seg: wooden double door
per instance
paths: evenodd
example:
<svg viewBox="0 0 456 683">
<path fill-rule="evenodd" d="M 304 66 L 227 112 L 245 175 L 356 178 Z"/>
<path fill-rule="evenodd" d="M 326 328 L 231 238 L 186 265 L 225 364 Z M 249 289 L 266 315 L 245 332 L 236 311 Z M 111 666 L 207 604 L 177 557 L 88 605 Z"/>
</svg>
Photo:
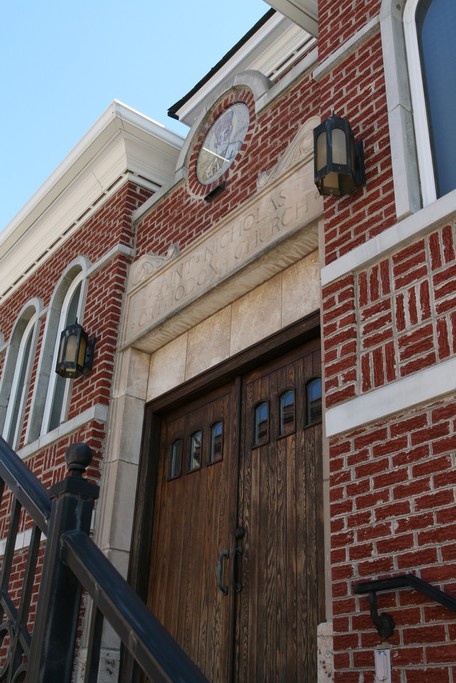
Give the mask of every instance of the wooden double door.
<svg viewBox="0 0 456 683">
<path fill-rule="evenodd" d="M 311 683 L 317 680 L 316 663 L 317 658 L 316 633 L 323 606 L 323 573 L 320 351 L 315 342 L 248 373 L 162 417 L 152 537 L 148 606 L 212 683 Z"/>
</svg>

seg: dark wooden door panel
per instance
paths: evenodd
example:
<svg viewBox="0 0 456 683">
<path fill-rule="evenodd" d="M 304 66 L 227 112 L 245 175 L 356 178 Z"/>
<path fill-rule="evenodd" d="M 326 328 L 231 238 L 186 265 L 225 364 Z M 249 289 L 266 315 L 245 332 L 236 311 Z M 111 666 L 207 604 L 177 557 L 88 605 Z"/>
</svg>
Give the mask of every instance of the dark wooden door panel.
<svg viewBox="0 0 456 683">
<path fill-rule="evenodd" d="M 201 401 L 169 414 L 163 420 L 153 532 L 151 570 L 148 601 L 150 608 L 211 681 L 223 683 L 229 680 L 232 648 L 231 596 L 224 595 L 217 587 L 216 578 L 217 559 L 221 550 L 229 549 L 235 525 L 237 466 L 234 444 L 235 434 L 233 415 L 234 410 L 233 385 Z M 213 424 L 223 423 L 223 451 L 221 460 L 211 464 L 211 431 Z M 189 472 L 189 460 L 192 435 L 202 432 L 201 467 Z M 178 440 L 182 440 L 182 470 L 180 475 L 169 479 L 171 446 Z M 228 577 L 229 565 L 227 561 L 226 572 Z"/>
<path fill-rule="evenodd" d="M 239 520 L 246 530 L 243 561 L 243 590 L 239 597 L 236 637 L 236 683 L 289 683 L 316 680 L 316 635 L 322 591 L 321 479 L 321 425 L 306 425 L 306 383 L 320 372 L 319 350 L 305 350 L 260 369 L 245 378 L 243 396 L 243 423 L 240 474 L 240 501 Z M 256 407 L 268 402 L 268 435 L 259 439 L 255 431 Z M 294 392 L 294 429 L 281 415 L 281 398 L 287 392 Z"/>
<path fill-rule="evenodd" d="M 316 340 L 238 378 L 232 383 L 165 414 L 161 421 L 161 434 L 152 540 L 151 565 L 148 602 L 151 609 L 213 683 L 300 683 L 317 680 L 316 657 L 316 633 L 323 605 L 323 572 L 321 434 L 317 404 L 308 411 L 308 382 L 320 375 L 320 347 Z M 180 440 L 182 445 L 182 470 L 170 465 L 171 448 Z M 223 575 L 218 580 L 228 588 L 227 596 L 217 584 L 216 564 L 224 550 L 230 556 L 223 558 Z M 189 449 L 193 434 L 197 446 L 192 463 L 202 465 L 189 470 Z M 235 590 L 238 580 L 242 587 L 239 593 Z"/>
</svg>

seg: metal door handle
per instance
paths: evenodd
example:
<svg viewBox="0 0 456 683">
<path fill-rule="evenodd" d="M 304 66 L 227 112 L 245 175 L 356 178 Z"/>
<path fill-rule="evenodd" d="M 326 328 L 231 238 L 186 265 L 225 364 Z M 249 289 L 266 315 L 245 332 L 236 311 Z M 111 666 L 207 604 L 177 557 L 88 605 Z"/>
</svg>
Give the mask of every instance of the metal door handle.
<svg viewBox="0 0 456 683">
<path fill-rule="evenodd" d="M 240 571 L 239 569 L 240 561 L 243 551 L 242 547 L 239 546 L 234 549 L 232 562 L 233 566 L 232 573 L 232 581 L 235 592 L 239 593 L 242 589 L 242 584 L 240 578 Z"/>
<path fill-rule="evenodd" d="M 224 595 L 228 595 L 228 588 L 223 582 L 224 558 L 228 559 L 230 555 L 229 550 L 224 550 L 219 553 L 217 564 L 216 576 L 217 580 L 217 585 L 219 589 Z"/>
</svg>

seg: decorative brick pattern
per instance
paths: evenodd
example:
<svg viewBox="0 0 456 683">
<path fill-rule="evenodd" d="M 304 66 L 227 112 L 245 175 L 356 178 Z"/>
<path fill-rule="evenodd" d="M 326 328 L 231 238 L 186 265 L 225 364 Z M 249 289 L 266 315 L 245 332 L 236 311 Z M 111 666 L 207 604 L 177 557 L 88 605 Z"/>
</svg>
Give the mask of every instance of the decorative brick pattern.
<svg viewBox="0 0 456 683">
<path fill-rule="evenodd" d="M 443 361 L 456 354 L 456 297 L 454 286 L 456 271 L 456 223 L 453 222 L 408 245 L 390 256 L 357 273 L 355 277 L 349 276 L 324 289 L 324 326 L 327 406 L 372 390 Z"/>
</svg>

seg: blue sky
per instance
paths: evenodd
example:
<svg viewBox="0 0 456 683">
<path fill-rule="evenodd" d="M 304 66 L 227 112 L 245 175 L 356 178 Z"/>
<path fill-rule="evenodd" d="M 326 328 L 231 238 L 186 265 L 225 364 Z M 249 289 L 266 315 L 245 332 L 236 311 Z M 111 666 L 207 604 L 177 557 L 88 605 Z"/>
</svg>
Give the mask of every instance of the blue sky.
<svg viewBox="0 0 456 683">
<path fill-rule="evenodd" d="M 228 4 L 211 0 L 137 0 L 133 3 L 116 0 L 79 0 L 72 2 L 58 0 L 17 0 L 2 3 L 0 30 L 0 75 L 1 79 L 0 122 L 2 133 L 0 140 L 0 231 L 4 228 L 113 101 L 117 99 L 181 134 L 187 129 L 167 116 L 167 109 L 188 92 L 210 69 L 270 8 L 263 0 L 231 0 Z"/>
</svg>

